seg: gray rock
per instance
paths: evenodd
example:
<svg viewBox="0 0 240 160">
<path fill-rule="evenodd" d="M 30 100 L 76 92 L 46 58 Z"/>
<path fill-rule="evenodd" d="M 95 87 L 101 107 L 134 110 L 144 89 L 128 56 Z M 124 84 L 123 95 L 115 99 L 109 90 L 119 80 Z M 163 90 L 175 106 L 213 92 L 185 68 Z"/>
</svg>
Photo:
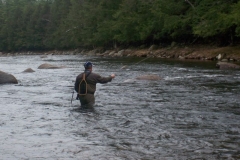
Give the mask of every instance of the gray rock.
<svg viewBox="0 0 240 160">
<path fill-rule="evenodd" d="M 220 53 L 220 55 L 219 53 L 217 57 L 216 55 L 216 59 L 218 60 L 221 60 L 225 58 L 226 56 L 226 54 L 224 53 Z"/>
<path fill-rule="evenodd" d="M 228 59 L 222 59 L 221 62 L 228 62 Z"/>
<path fill-rule="evenodd" d="M 115 54 L 115 56 L 122 57 L 125 50 L 120 50 L 119 52 Z"/>
<path fill-rule="evenodd" d="M 51 64 L 45 63 L 41 65 L 37 68 L 40 69 L 58 69 L 65 68 L 65 67 L 53 65 Z"/>
<path fill-rule="evenodd" d="M 180 59 L 185 59 L 185 57 L 181 56 L 177 57 Z"/>
<path fill-rule="evenodd" d="M 17 80 L 13 75 L 0 71 L 0 84 L 18 84 L 18 81 Z"/>
<path fill-rule="evenodd" d="M 161 79 L 158 75 L 154 75 L 150 74 L 151 75 L 143 75 L 135 78 L 138 80 L 160 80 Z"/>
<path fill-rule="evenodd" d="M 49 56 L 45 55 L 41 55 L 40 58 L 47 58 Z"/>
<path fill-rule="evenodd" d="M 240 66 L 236 64 L 225 62 L 218 62 L 216 65 L 217 68 L 222 69 L 240 69 Z"/>
<path fill-rule="evenodd" d="M 128 79 L 123 82 L 126 83 L 134 83 L 138 81 L 139 80 L 154 81 L 161 80 L 161 79 L 158 75 L 150 74 L 148 75 L 143 75 L 136 77 L 133 79 Z"/>
<path fill-rule="evenodd" d="M 22 72 L 29 73 L 36 72 L 32 69 L 30 68 L 28 68 Z"/>
<path fill-rule="evenodd" d="M 115 54 L 117 52 L 113 51 L 109 53 L 109 56 L 111 56 Z"/>
<path fill-rule="evenodd" d="M 123 82 L 124 83 L 135 83 L 137 81 L 134 79 L 128 79 Z"/>
<path fill-rule="evenodd" d="M 217 57 L 216 55 L 216 59 L 221 60 L 222 59 L 222 55 L 220 53 Z"/>
</svg>

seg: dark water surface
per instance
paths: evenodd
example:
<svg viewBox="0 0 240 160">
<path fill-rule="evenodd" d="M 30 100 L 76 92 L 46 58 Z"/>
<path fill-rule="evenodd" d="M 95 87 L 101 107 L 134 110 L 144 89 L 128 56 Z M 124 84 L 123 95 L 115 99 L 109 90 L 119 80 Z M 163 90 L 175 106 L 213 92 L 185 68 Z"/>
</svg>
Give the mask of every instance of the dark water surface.
<svg viewBox="0 0 240 160">
<path fill-rule="evenodd" d="M 0 102 L 1 106 L 0 119 L 0 159 L 30 159 L 39 160 L 43 159 L 106 160 L 167 160 L 204 159 L 208 160 L 229 159 L 240 159 L 240 71 L 223 71 L 215 68 L 215 62 L 199 62 L 148 59 L 138 64 L 141 59 L 102 59 L 94 57 L 72 56 L 50 56 L 43 58 L 34 56 L 0 57 L 0 70 L 14 75 L 20 82 L 16 85 L 0 85 Z M 97 86 L 95 111 L 82 111 L 77 109 L 79 102 L 75 100 L 71 103 L 72 94 L 75 78 L 83 69 L 82 63 L 90 59 L 94 64 L 94 71 L 105 76 L 116 73 L 116 78 L 110 83 Z M 36 68 L 43 63 L 68 66 L 67 68 L 54 70 L 40 70 Z M 147 74 L 155 74 L 163 78 L 162 80 L 154 81 L 141 81 L 133 78 Z M 31 73 L 21 73 L 29 67 L 37 72 Z M 128 69 L 120 70 L 123 65 L 128 65 Z"/>
</svg>

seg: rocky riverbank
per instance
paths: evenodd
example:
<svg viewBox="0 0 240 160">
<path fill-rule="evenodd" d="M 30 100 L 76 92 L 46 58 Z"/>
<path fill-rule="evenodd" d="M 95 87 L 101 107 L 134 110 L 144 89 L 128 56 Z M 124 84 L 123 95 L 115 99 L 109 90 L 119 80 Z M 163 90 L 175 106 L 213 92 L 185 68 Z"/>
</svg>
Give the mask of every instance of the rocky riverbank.
<svg viewBox="0 0 240 160">
<path fill-rule="evenodd" d="M 30 51 L 26 52 L 22 52 L 8 53 L 0 52 L 0 56 L 6 56 L 29 55 L 42 55 L 43 57 L 49 55 L 75 55 L 79 54 L 92 56 L 115 57 L 129 57 L 133 56 L 140 57 L 145 57 L 168 58 L 184 59 L 207 60 L 218 60 L 228 62 L 226 61 L 231 61 L 240 62 L 240 46 L 230 47 L 221 47 L 203 46 L 199 46 L 177 47 L 167 47 L 163 48 L 155 45 L 150 46 L 152 47 L 146 48 L 142 48 L 144 49 L 138 48 L 117 49 L 113 49 L 107 50 L 102 48 L 98 48 L 91 50 L 79 49 L 64 51 L 55 50 L 42 52 L 32 52 Z"/>
<path fill-rule="evenodd" d="M 162 48 L 158 48 L 158 47 L 154 45 L 147 49 L 130 49 L 110 50 L 102 51 L 101 49 L 97 49 L 86 52 L 86 54 L 91 55 L 105 56 L 118 57 L 127 57 L 132 56 L 143 57 L 147 57 L 149 56 L 159 58 L 169 58 L 186 59 L 207 60 L 211 60 L 232 61 L 239 61 L 240 63 L 240 46 L 234 47 L 221 47 L 223 48 L 215 47 L 198 46 L 192 47 L 176 47 Z"/>
<path fill-rule="evenodd" d="M 205 47 L 207 46 L 202 47 L 196 46 L 198 47 L 178 47 L 160 48 L 154 45 L 149 48 L 145 49 L 133 48 L 135 49 L 122 49 L 106 50 L 99 48 L 92 50 L 81 50 L 79 49 L 67 51 L 58 51 L 56 50 L 44 52 L 24 52 L 8 53 L 4 53 L 0 52 L 0 56 L 7 56 L 30 55 L 38 55 L 42 58 L 46 58 L 49 55 L 79 55 L 94 56 L 111 57 L 115 58 L 116 57 L 129 57 L 133 56 L 138 57 L 148 57 L 165 58 L 186 59 L 202 60 L 206 61 L 207 60 L 216 61 L 216 67 L 220 69 L 235 69 L 240 70 L 240 46 L 236 47 L 224 47 L 220 48 L 214 47 Z M 14 76 L 4 72 L 0 70 L 0 84 L 9 83 L 18 83 Z M 43 64 L 43 68 L 49 68 L 53 69 L 62 68 L 64 67 L 54 66 L 50 64 Z M 26 72 L 34 72 L 30 67 Z M 152 76 L 146 76 L 149 78 Z M 41 67 L 38 69 L 42 69 Z"/>
</svg>

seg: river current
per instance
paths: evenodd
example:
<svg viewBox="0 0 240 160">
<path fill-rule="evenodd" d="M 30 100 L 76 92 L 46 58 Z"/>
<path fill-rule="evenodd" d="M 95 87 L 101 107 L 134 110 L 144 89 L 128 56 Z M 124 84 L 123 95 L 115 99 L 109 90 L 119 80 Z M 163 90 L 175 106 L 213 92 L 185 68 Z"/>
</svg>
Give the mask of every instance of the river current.
<svg viewBox="0 0 240 160">
<path fill-rule="evenodd" d="M 50 55 L 43 59 L 39 55 L 29 56 L 0 57 L 0 70 L 14 75 L 20 83 L 0 86 L 0 159 L 7 160 L 43 160 L 47 159 L 54 160 L 63 160 L 67 159 L 78 160 L 189 160 L 203 160 L 240 159 L 240 71 L 222 70 L 215 68 L 216 62 L 171 60 L 161 59 L 147 59 L 139 63 L 143 58 L 109 58 L 91 57 L 76 55 Z M 107 76 L 116 73 L 116 78 L 110 83 L 97 85 L 95 111 L 77 109 L 80 105 L 79 101 L 75 100 L 76 93 L 73 94 L 73 87 L 76 76 L 83 71 L 83 64 L 87 61 L 92 61 L 94 65 L 93 71 L 103 76 Z M 135 80 L 136 76 L 154 74 L 160 76 L 161 80 L 152 81 L 146 80 Z M 43 62 L 66 67 L 62 69 L 37 69 Z M 26 68 L 32 68 L 35 73 L 22 73 Z M 128 66 L 122 70 L 122 66 Z M 72 95 L 73 100 L 71 104 Z"/>
</svg>

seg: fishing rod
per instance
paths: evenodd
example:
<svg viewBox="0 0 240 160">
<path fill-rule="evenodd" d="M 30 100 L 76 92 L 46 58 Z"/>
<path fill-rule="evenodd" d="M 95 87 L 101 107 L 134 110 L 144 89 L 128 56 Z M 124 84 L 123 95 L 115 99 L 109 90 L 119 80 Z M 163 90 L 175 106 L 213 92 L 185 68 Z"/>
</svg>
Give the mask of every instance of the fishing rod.
<svg viewBox="0 0 240 160">
<path fill-rule="evenodd" d="M 75 91 L 73 90 L 72 94 L 71 105 L 72 105 L 73 98 L 74 94 Z"/>
</svg>

